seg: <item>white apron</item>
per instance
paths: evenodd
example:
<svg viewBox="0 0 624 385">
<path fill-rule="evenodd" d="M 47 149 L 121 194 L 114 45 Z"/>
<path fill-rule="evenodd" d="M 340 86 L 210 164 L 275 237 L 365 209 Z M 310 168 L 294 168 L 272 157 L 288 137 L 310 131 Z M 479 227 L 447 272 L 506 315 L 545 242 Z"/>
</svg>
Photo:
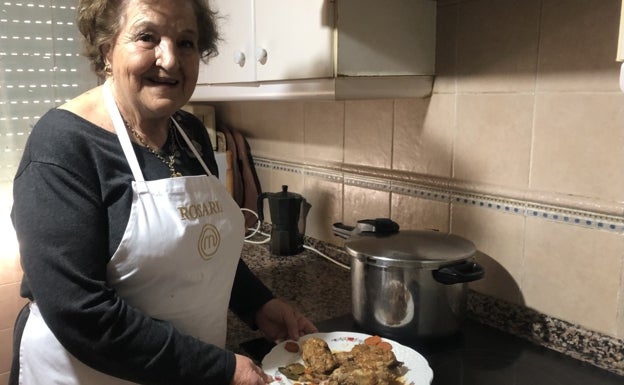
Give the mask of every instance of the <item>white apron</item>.
<svg viewBox="0 0 624 385">
<path fill-rule="evenodd" d="M 134 176 L 132 208 L 126 229 L 119 246 L 107 266 L 107 281 L 129 305 L 137 308 L 154 318 L 170 321 L 178 330 L 220 347 L 225 346 L 227 311 L 233 280 L 243 243 L 244 223 L 240 210 L 223 185 L 208 169 L 184 132 L 174 120 L 175 125 L 206 171 L 207 175 L 145 181 L 121 116 L 109 90 L 109 84 L 104 83 L 104 98 L 121 144 Z M 34 302 L 23 333 L 20 351 L 20 385 L 112 385 L 133 383 L 103 374 L 83 364 L 64 349 L 46 325 L 37 306 Z"/>
</svg>

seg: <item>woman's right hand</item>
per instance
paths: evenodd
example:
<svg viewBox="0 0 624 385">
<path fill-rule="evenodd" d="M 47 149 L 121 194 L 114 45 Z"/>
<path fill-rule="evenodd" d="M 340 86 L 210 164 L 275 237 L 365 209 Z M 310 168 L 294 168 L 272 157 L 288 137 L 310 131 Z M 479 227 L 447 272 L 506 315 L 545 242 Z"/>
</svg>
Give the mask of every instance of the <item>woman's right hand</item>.
<svg viewBox="0 0 624 385">
<path fill-rule="evenodd" d="M 243 355 L 235 354 L 236 362 L 236 366 L 231 385 L 264 385 L 273 381 L 273 378 L 267 374 L 249 358 Z"/>
</svg>

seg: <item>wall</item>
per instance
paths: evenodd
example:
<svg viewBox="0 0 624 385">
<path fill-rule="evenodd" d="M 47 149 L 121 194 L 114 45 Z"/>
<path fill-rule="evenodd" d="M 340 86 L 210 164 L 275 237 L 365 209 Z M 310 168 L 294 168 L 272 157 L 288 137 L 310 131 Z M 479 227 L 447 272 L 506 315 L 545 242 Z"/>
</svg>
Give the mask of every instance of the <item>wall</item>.
<svg viewBox="0 0 624 385">
<path fill-rule="evenodd" d="M 471 239 L 486 255 L 479 258 L 486 269 L 486 278 L 472 285 L 472 289 L 617 338 L 624 338 L 624 96 L 618 89 L 618 66 L 615 61 L 620 7 L 620 0 L 488 0 L 438 1 L 436 81 L 431 98 L 385 100 L 232 102 L 215 104 L 219 120 L 244 132 L 249 141 L 264 191 L 279 191 L 282 184 L 305 196 L 313 207 L 308 219 L 308 235 L 338 244 L 342 241 L 331 234 L 331 223 L 341 221 L 352 225 L 359 219 L 390 216 L 404 228 L 432 228 L 456 233 Z"/>
</svg>

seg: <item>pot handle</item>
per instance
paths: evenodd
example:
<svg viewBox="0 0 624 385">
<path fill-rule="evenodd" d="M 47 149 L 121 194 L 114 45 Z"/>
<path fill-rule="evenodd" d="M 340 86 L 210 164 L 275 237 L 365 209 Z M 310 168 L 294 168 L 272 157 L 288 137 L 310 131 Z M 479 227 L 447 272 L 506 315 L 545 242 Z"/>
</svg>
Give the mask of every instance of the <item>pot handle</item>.
<svg viewBox="0 0 624 385">
<path fill-rule="evenodd" d="M 337 236 L 342 238 L 347 239 L 352 235 L 355 228 L 354 226 L 349 226 L 344 224 L 340 222 L 337 222 L 332 225 L 333 234 Z"/>
<path fill-rule="evenodd" d="M 442 267 L 436 270 L 432 271 L 433 277 L 437 282 L 448 285 L 475 281 L 480 279 L 483 277 L 485 272 L 482 266 L 475 262 L 465 261 L 458 264 Z"/>
<path fill-rule="evenodd" d="M 259 194 L 257 198 L 257 209 L 258 221 L 261 222 L 264 220 L 264 209 L 263 200 L 268 197 L 267 192 L 262 192 L 264 193 Z"/>
</svg>

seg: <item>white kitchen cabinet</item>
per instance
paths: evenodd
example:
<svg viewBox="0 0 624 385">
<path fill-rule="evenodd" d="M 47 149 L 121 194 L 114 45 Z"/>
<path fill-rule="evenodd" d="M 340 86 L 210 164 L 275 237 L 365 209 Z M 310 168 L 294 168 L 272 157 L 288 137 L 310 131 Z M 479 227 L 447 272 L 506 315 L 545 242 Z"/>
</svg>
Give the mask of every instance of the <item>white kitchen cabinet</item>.
<svg viewBox="0 0 624 385">
<path fill-rule="evenodd" d="M 436 1 L 429 0 L 213 0 L 212 6 L 221 14 L 220 31 L 223 39 L 219 47 L 220 54 L 206 65 L 202 64 L 197 88 L 191 101 L 248 100 L 259 99 L 346 99 L 367 98 L 422 97 L 430 94 L 434 76 Z"/>
<path fill-rule="evenodd" d="M 208 3 L 214 11 L 218 12 L 217 26 L 221 39 L 218 43 L 219 55 L 210 59 L 209 67 L 202 63 L 199 70 L 198 84 L 224 82 L 242 82 L 255 80 L 255 64 L 250 59 L 254 49 L 253 30 L 254 26 L 253 17 L 253 7 L 246 0 L 213 0 Z"/>
<path fill-rule="evenodd" d="M 219 55 L 211 60 L 208 65 L 201 66 L 198 84 L 209 84 L 239 83 L 311 78 L 331 77 L 333 73 L 333 54 L 331 50 L 333 39 L 333 6 L 327 0 L 213 0 L 210 6 L 219 13 L 219 29 L 222 41 L 219 47 Z"/>
</svg>

